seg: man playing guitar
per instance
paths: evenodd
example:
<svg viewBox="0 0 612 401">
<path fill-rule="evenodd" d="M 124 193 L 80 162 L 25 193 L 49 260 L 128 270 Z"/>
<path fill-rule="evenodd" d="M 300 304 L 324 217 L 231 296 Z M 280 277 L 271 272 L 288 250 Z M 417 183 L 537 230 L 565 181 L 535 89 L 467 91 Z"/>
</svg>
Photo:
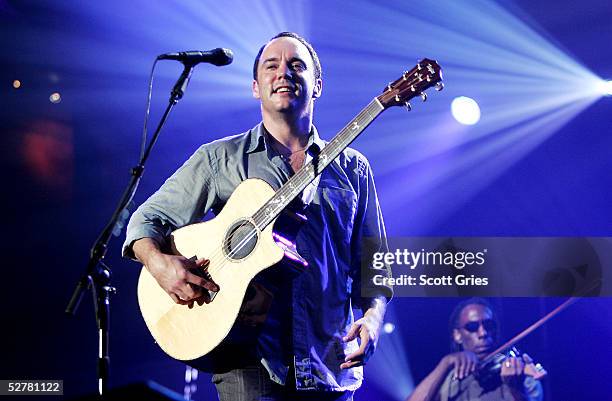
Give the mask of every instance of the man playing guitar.
<svg viewBox="0 0 612 401">
<path fill-rule="evenodd" d="M 364 365 L 375 349 L 384 316 L 386 303 L 393 295 L 389 287 L 370 288 L 367 298 L 362 296 L 362 284 L 373 286 L 368 275 L 389 273 L 362 267 L 363 238 L 374 239 L 376 250 L 386 249 L 384 225 L 369 162 L 358 152 L 347 147 L 301 194 L 302 214 L 308 219 L 295 238 L 296 248 L 307 264 L 299 274 L 293 274 L 276 265 L 255 276 L 234 328 L 224 342 L 211 353 L 213 377 L 220 400 L 352 400 L 354 391 L 361 386 Z M 244 133 L 205 144 L 134 213 L 128 226 L 124 255 L 139 260 L 173 301 L 186 309 L 215 301 L 210 294 L 223 290 L 206 271 L 211 255 L 198 255 L 198 259 L 173 254 L 168 247 L 168 235 L 177 229 L 200 221 L 209 210 L 218 215 L 238 184 L 249 178 L 261 178 L 276 191 L 306 163 L 315 158 L 326 145 L 312 123 L 315 100 L 322 94 L 322 72 L 317 54 L 306 40 L 294 33 L 282 32 L 261 48 L 254 63 L 252 89 L 253 96 L 261 102 L 262 123 Z M 362 308 L 363 318 L 354 321 L 352 307 Z"/>
</svg>

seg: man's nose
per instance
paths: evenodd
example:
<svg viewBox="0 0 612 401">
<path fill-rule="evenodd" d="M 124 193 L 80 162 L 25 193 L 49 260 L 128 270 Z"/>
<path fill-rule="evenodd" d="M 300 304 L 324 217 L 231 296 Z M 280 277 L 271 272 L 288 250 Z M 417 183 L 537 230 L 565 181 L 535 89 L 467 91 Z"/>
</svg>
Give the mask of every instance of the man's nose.
<svg viewBox="0 0 612 401">
<path fill-rule="evenodd" d="M 287 77 L 291 77 L 291 70 L 287 64 L 283 62 L 282 61 L 276 71 L 277 73 L 278 78 Z"/>
<path fill-rule="evenodd" d="M 480 323 L 479 326 L 478 331 L 478 335 L 480 338 L 484 338 L 488 336 L 488 332 L 484 326 L 484 324 Z"/>
</svg>

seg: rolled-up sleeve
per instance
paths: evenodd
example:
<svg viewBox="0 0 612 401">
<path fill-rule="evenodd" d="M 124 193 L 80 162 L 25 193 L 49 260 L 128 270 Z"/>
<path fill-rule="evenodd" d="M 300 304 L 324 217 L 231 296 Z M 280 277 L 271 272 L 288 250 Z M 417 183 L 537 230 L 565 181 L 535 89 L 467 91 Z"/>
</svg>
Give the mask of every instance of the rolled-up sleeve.
<svg viewBox="0 0 612 401">
<path fill-rule="evenodd" d="M 359 190 L 358 205 L 353 234 L 351 239 L 352 253 L 351 269 L 353 273 L 353 284 L 351 296 L 354 304 L 364 310 L 370 307 L 372 298 L 383 296 L 389 301 L 393 295 L 393 290 L 390 285 L 382 284 L 375 284 L 374 276 L 391 277 L 391 270 L 388 265 L 374 266 L 373 261 L 374 254 L 378 252 L 387 252 L 388 248 L 384 222 L 375 187 L 373 174 L 369 164 L 365 158 L 359 157 L 357 168 L 359 175 Z"/>
<path fill-rule="evenodd" d="M 133 213 L 127 227 L 126 239 L 123 245 L 122 253 L 125 258 L 135 259 L 132 246 L 135 241 L 145 237 L 152 238 L 162 244 L 171 231 L 186 225 L 199 221 L 215 203 L 218 197 L 217 184 L 215 179 L 217 166 L 215 158 L 211 156 L 207 145 L 203 145 L 150 197 Z"/>
</svg>

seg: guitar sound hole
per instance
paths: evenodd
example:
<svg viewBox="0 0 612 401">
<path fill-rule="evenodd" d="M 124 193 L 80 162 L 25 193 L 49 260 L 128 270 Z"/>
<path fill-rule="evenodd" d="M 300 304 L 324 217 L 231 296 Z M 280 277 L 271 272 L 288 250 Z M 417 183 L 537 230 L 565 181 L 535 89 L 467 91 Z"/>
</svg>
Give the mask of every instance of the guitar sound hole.
<svg viewBox="0 0 612 401">
<path fill-rule="evenodd" d="M 233 260 L 239 260 L 248 256 L 256 246 L 258 238 L 258 232 L 253 223 L 247 220 L 242 220 L 233 224 L 228 231 L 224 242 L 223 249 L 226 256 Z"/>
</svg>

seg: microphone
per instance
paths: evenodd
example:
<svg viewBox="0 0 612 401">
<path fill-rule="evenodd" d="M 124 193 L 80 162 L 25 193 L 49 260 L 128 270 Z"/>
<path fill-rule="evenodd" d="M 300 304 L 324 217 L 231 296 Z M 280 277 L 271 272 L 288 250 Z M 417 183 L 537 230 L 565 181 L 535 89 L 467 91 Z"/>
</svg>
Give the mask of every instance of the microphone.
<svg viewBox="0 0 612 401">
<path fill-rule="evenodd" d="M 233 53 L 230 49 L 222 48 L 218 48 L 208 51 L 188 51 L 162 54 L 157 57 L 158 60 L 176 60 L 181 62 L 184 64 L 193 66 L 201 62 L 208 63 L 218 66 L 223 66 L 232 63 L 233 59 Z"/>
</svg>

